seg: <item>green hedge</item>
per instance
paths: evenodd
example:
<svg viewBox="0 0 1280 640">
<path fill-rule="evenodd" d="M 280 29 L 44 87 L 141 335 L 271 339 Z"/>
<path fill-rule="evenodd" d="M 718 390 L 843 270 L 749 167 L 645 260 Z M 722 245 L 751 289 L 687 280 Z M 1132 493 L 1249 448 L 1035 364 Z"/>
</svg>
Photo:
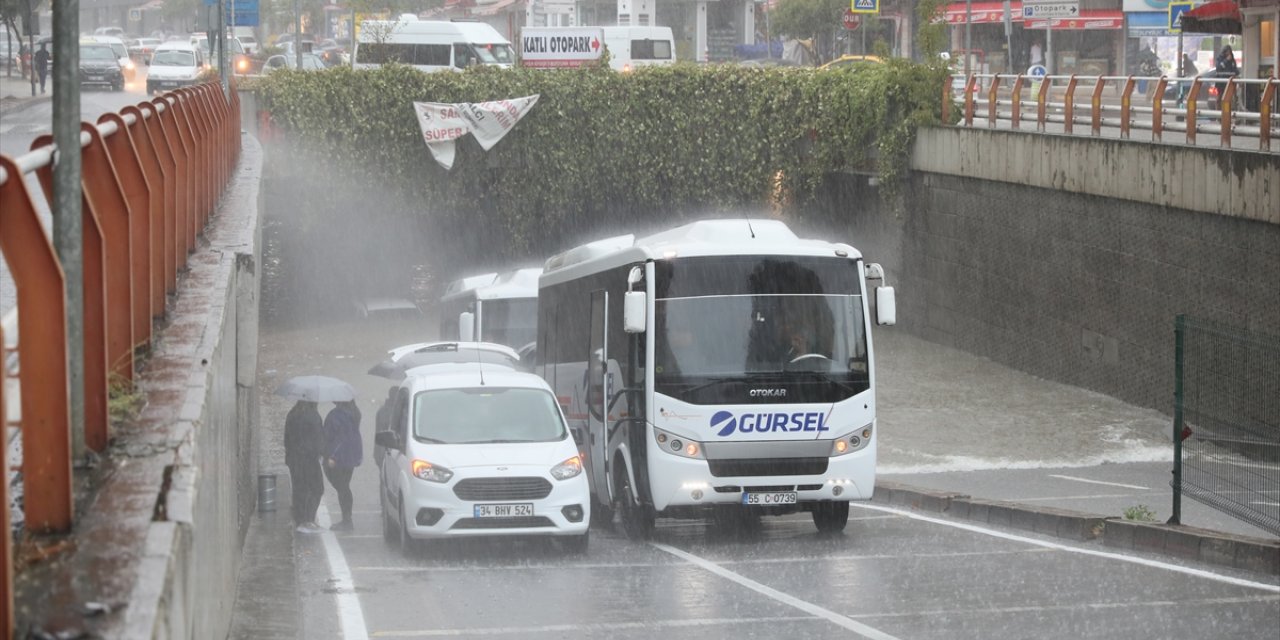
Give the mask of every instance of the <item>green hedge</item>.
<svg viewBox="0 0 1280 640">
<path fill-rule="evenodd" d="M 300 144 L 308 159 L 321 163 L 323 174 L 371 182 L 421 207 L 421 212 L 450 227 L 507 235 L 514 248 L 532 252 L 558 249 L 555 240 L 567 232 L 656 215 L 678 219 L 680 212 L 754 208 L 780 201 L 805 202 L 830 171 L 878 171 L 889 194 L 897 187 L 916 126 L 938 120 L 942 70 L 896 60 L 887 64 L 853 70 L 765 69 L 724 65 L 655 67 L 624 74 L 602 69 L 564 71 L 473 69 L 463 73 L 424 74 L 406 66 L 390 66 L 374 71 L 276 72 L 258 84 L 259 103 L 286 138 Z M 420 136 L 411 105 L 413 101 L 474 102 L 532 95 L 542 95 L 533 110 L 492 151 L 485 153 L 469 137 L 460 143 L 453 171 L 447 173 L 435 163 Z"/>
</svg>

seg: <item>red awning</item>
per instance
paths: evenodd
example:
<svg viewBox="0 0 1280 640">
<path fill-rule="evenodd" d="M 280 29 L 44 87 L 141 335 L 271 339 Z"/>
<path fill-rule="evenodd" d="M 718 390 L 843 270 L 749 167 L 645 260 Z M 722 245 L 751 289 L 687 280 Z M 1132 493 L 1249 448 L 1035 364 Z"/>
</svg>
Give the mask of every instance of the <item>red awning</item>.
<svg viewBox="0 0 1280 640">
<path fill-rule="evenodd" d="M 1238 34 L 1242 33 L 1242 18 L 1239 6 L 1235 0 L 1220 0 L 1200 6 L 1184 13 L 1179 21 L 1183 33 L 1199 33 Z"/>
<path fill-rule="evenodd" d="M 999 23 L 1003 21 L 1003 2 L 974 2 L 971 6 L 970 15 L 972 24 L 987 23 Z M 966 24 L 966 6 L 964 2 L 950 4 L 946 8 L 945 17 L 946 22 L 950 24 Z M 1011 18 L 1012 22 L 1022 22 L 1022 4 L 1020 0 L 1016 0 L 1010 3 Z"/>
<path fill-rule="evenodd" d="M 1079 30 L 1118 30 L 1123 28 L 1123 12 L 1115 10 L 1082 10 L 1080 16 L 1072 18 L 1035 19 L 1024 22 L 1024 29 Z"/>
</svg>

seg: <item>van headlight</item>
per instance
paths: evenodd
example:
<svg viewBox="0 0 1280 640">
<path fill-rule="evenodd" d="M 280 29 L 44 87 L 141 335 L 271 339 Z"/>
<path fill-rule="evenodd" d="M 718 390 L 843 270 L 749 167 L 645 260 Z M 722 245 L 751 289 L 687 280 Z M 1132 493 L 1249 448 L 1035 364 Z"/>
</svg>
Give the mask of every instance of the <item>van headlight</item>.
<svg viewBox="0 0 1280 640">
<path fill-rule="evenodd" d="M 683 438 L 654 427 L 655 440 L 660 448 L 670 454 L 693 459 L 705 459 L 702 443 L 687 438 Z"/>
<path fill-rule="evenodd" d="M 873 434 L 873 425 L 869 424 L 862 428 L 850 433 L 844 435 L 832 441 L 832 448 L 830 453 L 830 457 L 836 457 L 848 454 L 859 450 L 865 448 L 870 441 Z"/>
<path fill-rule="evenodd" d="M 413 476 L 425 481 L 440 483 L 447 483 L 454 475 L 452 471 L 442 466 L 436 465 L 423 460 L 414 459 L 411 466 Z"/>
<path fill-rule="evenodd" d="M 567 459 L 551 468 L 550 472 L 552 476 L 558 480 L 565 480 L 581 475 L 583 468 L 582 460 L 578 455 Z"/>
</svg>

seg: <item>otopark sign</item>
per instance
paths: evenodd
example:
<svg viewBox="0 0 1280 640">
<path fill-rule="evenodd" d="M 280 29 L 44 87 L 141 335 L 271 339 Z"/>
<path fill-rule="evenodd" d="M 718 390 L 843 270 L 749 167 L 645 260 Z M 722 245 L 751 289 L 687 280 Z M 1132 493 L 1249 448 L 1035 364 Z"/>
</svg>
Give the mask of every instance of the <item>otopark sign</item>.
<svg viewBox="0 0 1280 640">
<path fill-rule="evenodd" d="M 547 28 L 525 27 L 522 32 L 519 40 L 520 66 L 535 68 L 573 68 L 595 63 L 600 60 L 604 49 L 603 29 L 598 27 L 565 27 Z"/>
<path fill-rule="evenodd" d="M 879 10 L 880 0 L 851 0 L 851 4 L 849 12 L 855 14 L 879 14 Z"/>
</svg>

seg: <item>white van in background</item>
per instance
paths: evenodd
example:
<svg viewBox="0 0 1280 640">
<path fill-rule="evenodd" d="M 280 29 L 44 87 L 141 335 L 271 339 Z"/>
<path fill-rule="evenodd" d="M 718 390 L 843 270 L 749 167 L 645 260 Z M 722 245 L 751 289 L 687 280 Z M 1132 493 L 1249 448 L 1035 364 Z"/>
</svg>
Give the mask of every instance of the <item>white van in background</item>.
<svg viewBox="0 0 1280 640">
<path fill-rule="evenodd" d="M 640 66 L 665 65 L 675 64 L 675 48 L 673 34 L 670 27 L 658 26 L 613 26 L 603 27 L 605 43 L 610 57 L 610 65 L 614 70 L 627 71 Z"/>
<path fill-rule="evenodd" d="M 365 21 L 361 24 L 354 53 L 354 67 L 359 68 L 376 68 L 391 62 L 409 65 L 426 72 L 451 70 L 458 71 L 477 64 L 511 68 L 516 59 L 511 43 L 489 24 L 477 22 L 421 21 L 411 14 L 406 14 L 394 21 Z"/>
</svg>

